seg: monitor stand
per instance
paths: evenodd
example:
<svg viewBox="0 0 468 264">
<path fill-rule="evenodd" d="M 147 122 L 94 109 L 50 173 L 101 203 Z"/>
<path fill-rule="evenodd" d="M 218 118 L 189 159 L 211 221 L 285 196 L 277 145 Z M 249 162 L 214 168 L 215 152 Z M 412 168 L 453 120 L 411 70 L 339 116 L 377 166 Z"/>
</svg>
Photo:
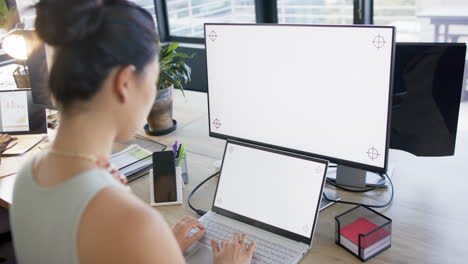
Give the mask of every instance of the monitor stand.
<svg viewBox="0 0 468 264">
<path fill-rule="evenodd" d="M 378 187 L 387 188 L 387 179 L 383 177 L 376 173 L 368 172 L 364 170 L 358 169 L 353 168 L 341 165 L 337 165 L 336 174 L 331 172 L 327 174 L 327 179 L 339 185 L 360 188 L 366 188 L 380 186 Z M 389 168 L 387 174 L 391 177 L 392 168 Z"/>
</svg>

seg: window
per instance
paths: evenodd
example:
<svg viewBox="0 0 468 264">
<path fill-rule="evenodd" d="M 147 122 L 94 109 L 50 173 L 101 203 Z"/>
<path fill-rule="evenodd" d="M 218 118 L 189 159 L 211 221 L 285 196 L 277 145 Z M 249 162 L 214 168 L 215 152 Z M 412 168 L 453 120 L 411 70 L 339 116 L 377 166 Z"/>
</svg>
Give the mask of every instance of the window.
<svg viewBox="0 0 468 264">
<path fill-rule="evenodd" d="M 416 7 L 416 0 L 382 0 L 378 1 L 374 1 L 374 24 L 379 25 L 391 25 L 397 28 L 396 40 L 402 42 L 415 41 L 419 41 L 420 39 L 419 33 L 421 29 L 420 21 L 416 15 L 417 14 Z"/>
<path fill-rule="evenodd" d="M 371 0 L 261 0 L 155 0 L 156 4 L 156 13 L 158 18 L 160 35 L 162 41 L 173 41 L 195 43 L 204 43 L 203 36 L 204 32 L 203 23 L 277 23 L 300 24 L 345 24 L 362 23 L 367 21 L 368 17 L 364 17 L 364 13 L 370 14 L 368 11 L 371 5 L 366 4 L 366 8 L 361 8 L 362 2 L 371 3 Z M 357 13 L 360 17 L 354 17 Z"/>
<path fill-rule="evenodd" d="M 374 24 L 383 25 L 392 25 L 397 28 L 396 41 L 402 42 L 468 42 L 468 1 L 464 0 L 382 0 L 374 0 Z"/>
<path fill-rule="evenodd" d="M 166 0 L 169 26 L 169 34 L 172 36 L 198 38 L 203 38 L 204 30 L 203 25 L 208 22 L 219 23 L 255 23 L 255 7 L 254 0 Z"/>
<path fill-rule="evenodd" d="M 17 0 L 16 2 L 16 6 L 18 11 L 19 17 L 20 18 L 22 22 L 24 22 L 26 29 L 29 29 L 34 28 L 35 16 L 36 18 L 35 8 L 29 8 L 33 6 L 39 1 L 37 0 Z"/>
<path fill-rule="evenodd" d="M 353 0 L 278 0 L 278 15 L 279 23 L 288 24 L 353 24 Z"/>
<path fill-rule="evenodd" d="M 142 7 L 148 11 L 153 16 L 155 23 L 156 21 L 155 7 L 154 0 L 129 0 L 131 1 Z"/>
<path fill-rule="evenodd" d="M 20 18 L 25 22 L 26 29 L 27 28 L 34 28 L 35 13 L 35 9 L 28 9 L 40 0 L 17 0 L 16 2 Z M 155 19 L 155 13 L 154 0 L 129 0 L 135 3 L 144 8 L 152 14 Z"/>
</svg>

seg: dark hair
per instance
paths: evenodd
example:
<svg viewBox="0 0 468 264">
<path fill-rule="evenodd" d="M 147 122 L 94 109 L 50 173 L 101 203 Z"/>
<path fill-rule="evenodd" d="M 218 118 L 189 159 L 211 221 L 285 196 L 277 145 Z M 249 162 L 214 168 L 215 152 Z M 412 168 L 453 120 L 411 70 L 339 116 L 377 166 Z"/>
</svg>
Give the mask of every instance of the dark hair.
<svg viewBox="0 0 468 264">
<path fill-rule="evenodd" d="M 134 65 L 139 73 L 159 54 L 158 38 L 152 16 L 144 9 L 126 0 L 42 0 L 35 6 L 37 13 L 35 28 L 40 38 L 55 48 L 54 62 L 49 76 L 49 87 L 55 99 L 62 108 L 66 108 L 73 102 L 93 98 L 112 69 L 118 66 Z"/>
</svg>

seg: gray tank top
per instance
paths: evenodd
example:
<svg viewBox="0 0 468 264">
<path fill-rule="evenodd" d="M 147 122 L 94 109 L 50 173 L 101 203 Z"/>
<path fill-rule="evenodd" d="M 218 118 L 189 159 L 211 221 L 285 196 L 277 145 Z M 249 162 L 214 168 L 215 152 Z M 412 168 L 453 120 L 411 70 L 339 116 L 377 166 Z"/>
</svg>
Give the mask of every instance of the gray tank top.
<svg viewBox="0 0 468 264">
<path fill-rule="evenodd" d="M 22 264 L 34 263 L 39 264 L 66 264 L 79 264 L 77 241 L 78 229 L 81 216 L 88 204 L 99 191 L 110 186 L 116 186 L 125 190 L 124 186 L 115 180 L 107 171 L 100 169 L 95 169 L 84 172 L 54 187 L 46 188 L 39 186 L 33 178 L 33 159 L 30 159 L 18 173 L 14 188 L 10 217 L 14 245 L 18 262 Z"/>
</svg>

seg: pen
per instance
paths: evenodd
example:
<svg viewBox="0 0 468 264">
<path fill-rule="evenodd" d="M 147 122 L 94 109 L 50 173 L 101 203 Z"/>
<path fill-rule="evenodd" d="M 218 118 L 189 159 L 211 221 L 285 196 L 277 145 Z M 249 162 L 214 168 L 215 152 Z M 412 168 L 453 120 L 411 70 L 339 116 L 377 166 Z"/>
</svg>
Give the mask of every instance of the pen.
<svg viewBox="0 0 468 264">
<path fill-rule="evenodd" d="M 173 146 L 173 151 L 175 154 L 176 155 L 178 151 L 178 143 L 176 140 Z"/>
<path fill-rule="evenodd" d="M 185 148 L 186 150 L 186 146 L 184 143 L 182 146 L 181 144 L 181 149 L 180 151 L 179 158 L 184 158 L 186 153 Z"/>
<path fill-rule="evenodd" d="M 180 144 L 178 149 L 176 153 L 177 153 L 176 156 L 176 158 L 180 158 L 181 151 L 182 147 L 182 144 Z"/>
</svg>

